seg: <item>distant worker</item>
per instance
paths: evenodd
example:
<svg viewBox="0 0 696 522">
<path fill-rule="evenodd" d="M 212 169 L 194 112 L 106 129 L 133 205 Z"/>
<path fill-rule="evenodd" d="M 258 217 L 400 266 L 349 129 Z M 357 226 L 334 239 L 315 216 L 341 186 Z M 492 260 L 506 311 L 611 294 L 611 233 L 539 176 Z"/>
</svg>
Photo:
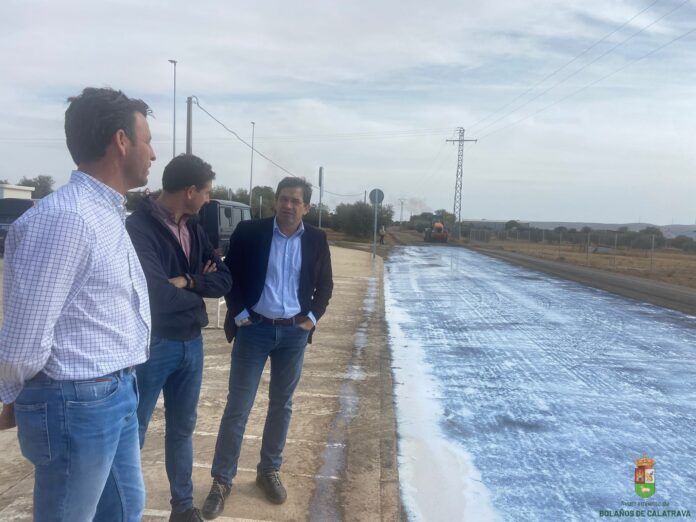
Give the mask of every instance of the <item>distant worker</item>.
<svg viewBox="0 0 696 522">
<path fill-rule="evenodd" d="M 324 313 L 331 297 L 333 286 L 330 254 L 326 234 L 317 228 L 303 223 L 302 218 L 308 213 L 312 190 L 310 184 L 302 178 L 285 177 L 276 189 L 275 217 L 258 220 L 240 222 L 232 235 L 225 263 L 230 269 L 233 280 L 232 290 L 226 297 L 228 310 L 224 328 L 229 342 L 234 339 L 227 402 L 220 425 L 211 473 L 214 482 L 201 511 L 206 518 L 215 518 L 223 511 L 225 499 L 229 494 L 235 476 L 246 424 L 266 361 L 270 358 L 270 379 L 268 408 L 261 446 L 256 482 L 271 502 L 281 505 L 288 496 L 279 476 L 283 451 L 292 414 L 292 397 L 300 379 L 305 348 L 317 323 Z"/>
<path fill-rule="evenodd" d="M 124 224 L 126 191 L 147 184 L 148 171 L 155 158 L 147 119 L 148 104 L 108 88 L 87 88 L 71 101 L 64 118 L 67 146 L 77 167 L 68 184 L 42 199 L 12 225 L 6 241 L 4 323 L 0 336 L 0 398 L 4 404 L 1 423 L 6 428 L 16 420 L 22 454 L 35 466 L 33 516 L 35 521 L 141 521 L 145 499 L 138 440 L 137 393 L 133 367 L 147 360 L 151 321 L 146 279 Z"/>
<path fill-rule="evenodd" d="M 203 520 L 194 505 L 192 476 L 193 460 L 192 439 L 197 417 L 197 408 L 203 373 L 203 344 L 201 329 L 209 323 L 203 298 L 220 298 L 229 291 L 232 283 L 229 271 L 215 252 L 197 218 L 200 208 L 208 201 L 215 174 L 210 165 L 194 155 L 182 154 L 171 160 L 164 170 L 162 181 L 163 190 L 158 199 L 146 197 L 128 219 L 126 224 L 146 276 L 149 291 L 152 319 L 152 334 L 149 360 L 137 367 L 137 381 L 140 393 L 138 412 L 140 443 L 142 449 L 150 419 L 161 392 L 164 396 L 165 424 L 165 464 L 170 486 L 172 512 L 169 522 L 195 522 Z"/>
<path fill-rule="evenodd" d="M 386 230 L 384 225 L 383 224 L 379 230 L 380 241 L 380 245 L 384 245 L 384 239 L 386 234 Z"/>
</svg>

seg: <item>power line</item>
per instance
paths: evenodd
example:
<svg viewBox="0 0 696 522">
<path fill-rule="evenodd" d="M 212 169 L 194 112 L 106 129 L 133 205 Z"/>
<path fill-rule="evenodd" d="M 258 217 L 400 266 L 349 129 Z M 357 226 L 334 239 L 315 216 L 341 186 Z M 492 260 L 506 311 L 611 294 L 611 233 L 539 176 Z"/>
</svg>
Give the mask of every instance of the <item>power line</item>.
<svg viewBox="0 0 696 522">
<path fill-rule="evenodd" d="M 220 125 L 227 131 L 233 135 L 241 142 L 248 147 L 255 153 L 262 157 L 281 170 L 291 175 L 292 176 L 297 177 L 297 175 L 280 165 L 276 162 L 267 156 L 256 149 L 242 138 L 234 131 L 226 126 L 226 125 L 216 118 L 209 112 L 201 106 L 199 101 L 196 96 L 192 96 L 195 103 L 200 109 L 212 119 Z"/>
<path fill-rule="evenodd" d="M 368 133 L 330 133 L 326 134 L 261 136 L 256 136 L 254 141 L 271 142 L 283 142 L 287 143 L 296 142 L 321 141 L 345 141 L 391 139 L 406 139 L 440 135 L 444 132 L 451 132 L 455 128 L 445 128 L 441 129 L 430 129 L 395 131 L 391 131 Z M 21 137 L 0 137 L 0 142 L 38 142 L 42 141 L 59 143 L 65 141 L 64 138 L 43 138 Z M 225 138 L 204 138 L 196 139 L 197 143 L 213 143 L 225 141 Z M 165 139 L 159 140 L 155 139 L 153 143 L 170 143 Z M 226 130 L 233 132 L 229 129 Z"/>
<path fill-rule="evenodd" d="M 648 57 L 656 53 L 670 45 L 696 32 L 696 28 L 692 28 L 662 45 L 659 46 L 638 58 L 630 61 L 621 67 L 602 77 L 587 84 L 573 92 L 538 110 L 537 111 L 509 124 L 499 128 L 484 135 L 479 139 L 483 139 L 494 134 L 510 128 L 528 119 L 537 115 L 595 85 L 625 69 L 631 65 Z"/>
<path fill-rule="evenodd" d="M 363 192 L 352 194 L 340 194 L 329 191 L 325 189 L 324 188 L 323 192 L 337 197 L 351 197 L 362 196 Z"/>
<path fill-rule="evenodd" d="M 591 50 L 604 41 L 626 26 L 635 19 L 656 4 L 660 0 L 654 0 L 652 3 L 619 26 L 605 35 L 567 62 L 535 83 L 526 90 L 493 112 L 473 124 L 472 127 L 475 127 L 514 103 L 514 102 L 523 97 L 535 88 L 561 71 L 589 52 Z"/>
<path fill-rule="evenodd" d="M 364 134 L 337 134 L 315 135 L 298 135 L 276 136 L 261 136 L 256 139 L 263 141 L 284 142 L 309 142 L 314 141 L 335 142 L 340 141 L 379 140 L 392 140 L 407 139 L 441 135 L 445 131 L 453 130 L 449 128 L 444 130 L 428 131 L 400 132 L 392 132 Z"/>
<path fill-rule="evenodd" d="M 520 110 L 524 107 L 565 82 L 569 79 L 595 63 L 625 43 L 674 12 L 691 0 L 684 0 L 682 3 L 676 6 L 669 11 L 643 27 L 592 60 L 554 84 L 526 101 L 513 110 L 505 114 L 477 131 L 482 132 L 509 116 Z"/>
</svg>

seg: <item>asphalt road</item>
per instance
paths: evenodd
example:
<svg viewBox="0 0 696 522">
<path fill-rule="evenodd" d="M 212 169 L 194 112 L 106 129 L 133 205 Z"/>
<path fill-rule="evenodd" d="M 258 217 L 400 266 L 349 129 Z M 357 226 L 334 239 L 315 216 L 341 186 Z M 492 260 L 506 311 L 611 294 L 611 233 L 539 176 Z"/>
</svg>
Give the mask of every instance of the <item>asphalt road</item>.
<svg viewBox="0 0 696 522">
<path fill-rule="evenodd" d="M 511 264 L 467 249 L 427 245 L 393 248 L 386 266 L 386 310 L 392 348 L 399 437 L 399 462 L 405 508 L 418 520 L 518 520 L 533 521 L 598 519 L 600 510 L 621 509 L 624 504 L 641 500 L 633 490 L 634 461 L 645 453 L 656 460 L 656 495 L 650 499 L 696 512 L 693 488 L 696 478 L 696 439 L 693 435 L 696 417 L 696 318 Z"/>
</svg>

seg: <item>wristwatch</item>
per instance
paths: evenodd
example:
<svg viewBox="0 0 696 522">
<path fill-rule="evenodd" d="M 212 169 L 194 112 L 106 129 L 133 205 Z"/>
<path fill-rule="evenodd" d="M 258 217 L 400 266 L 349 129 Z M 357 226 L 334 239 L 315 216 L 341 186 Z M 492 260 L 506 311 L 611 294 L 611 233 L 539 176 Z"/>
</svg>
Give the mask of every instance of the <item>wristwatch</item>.
<svg viewBox="0 0 696 522">
<path fill-rule="evenodd" d="M 187 273 L 185 273 L 184 276 L 185 277 L 187 282 L 186 289 L 191 289 L 195 288 L 195 281 L 192 276 Z"/>
</svg>

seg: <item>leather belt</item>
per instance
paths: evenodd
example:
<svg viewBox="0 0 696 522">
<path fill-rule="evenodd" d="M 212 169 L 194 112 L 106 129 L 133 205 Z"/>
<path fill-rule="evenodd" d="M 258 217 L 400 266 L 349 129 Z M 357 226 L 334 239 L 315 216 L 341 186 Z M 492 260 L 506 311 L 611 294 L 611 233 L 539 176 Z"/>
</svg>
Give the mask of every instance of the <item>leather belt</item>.
<svg viewBox="0 0 696 522">
<path fill-rule="evenodd" d="M 266 324 L 274 325 L 289 326 L 293 326 L 295 323 L 295 318 L 281 318 L 271 319 L 259 314 L 257 314 L 258 319 L 262 322 Z"/>
</svg>

